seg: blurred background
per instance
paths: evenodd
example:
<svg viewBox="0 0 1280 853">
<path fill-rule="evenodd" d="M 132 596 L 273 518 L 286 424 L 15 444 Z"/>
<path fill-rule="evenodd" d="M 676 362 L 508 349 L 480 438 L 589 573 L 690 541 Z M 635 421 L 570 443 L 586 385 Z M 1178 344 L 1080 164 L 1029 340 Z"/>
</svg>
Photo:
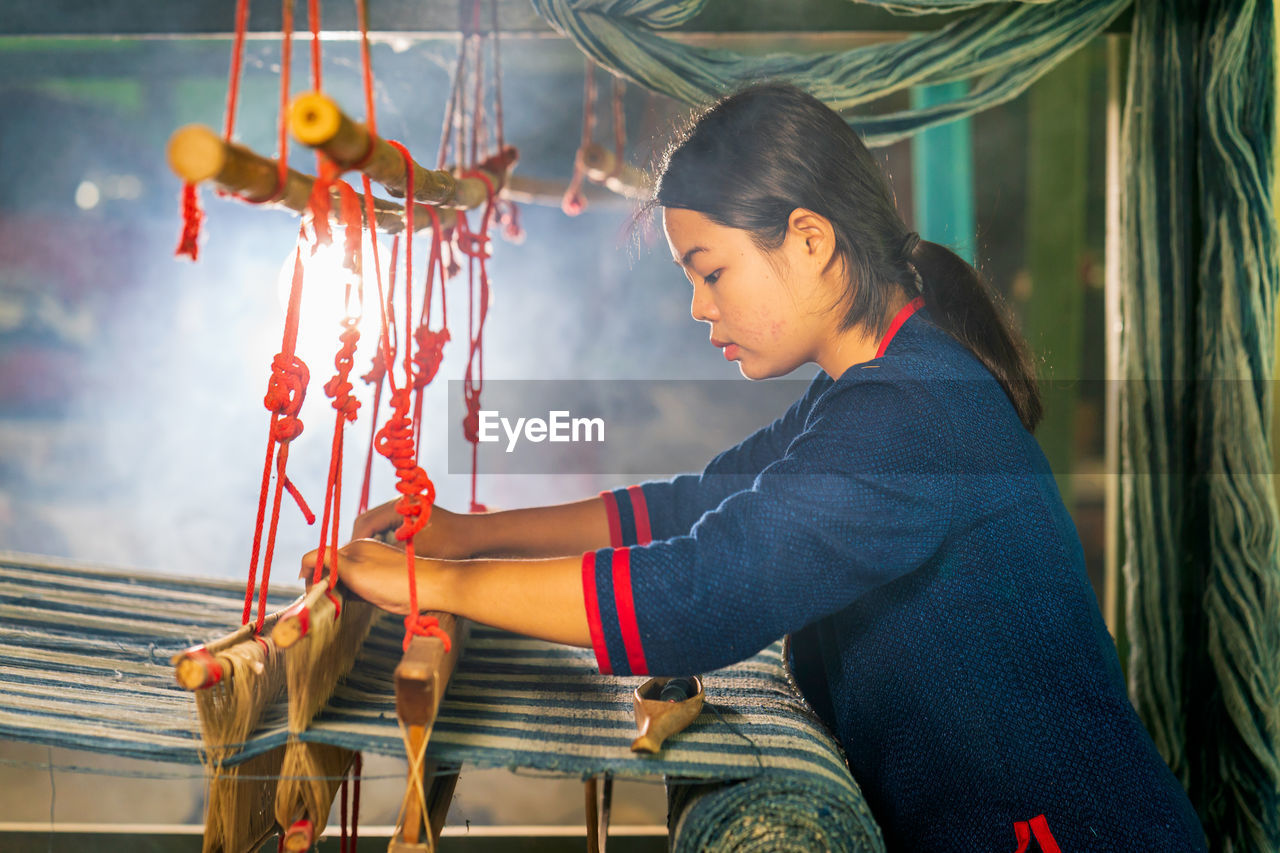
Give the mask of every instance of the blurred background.
<svg viewBox="0 0 1280 853">
<path fill-rule="evenodd" d="M 34 10 L 0 14 L 0 173 L 0 547 L 132 570 L 243 581 L 248 565 L 268 415 L 261 404 L 272 356 L 278 350 L 297 219 L 203 193 L 206 217 L 199 262 L 177 259 L 180 184 L 163 157 L 168 135 L 190 121 L 220 127 L 226 90 L 232 3 L 214 33 L 94 17 L 65 33 L 69 4 L 51 4 L 44 30 Z M 1104 366 L 1103 265 L 1106 50 L 1102 42 L 1087 47 L 1014 101 L 876 152 L 890 177 L 905 221 L 973 261 L 1007 299 L 1037 355 L 1048 390 L 1046 423 L 1038 432 L 1077 524 L 1100 603 L 1104 598 Z M 618 197 L 594 200 L 580 216 L 567 217 L 550 196 L 544 204 L 522 204 L 523 243 L 495 241 L 484 375 L 492 379 L 708 379 L 740 383 L 744 396 L 756 392 L 708 343 L 707 328 L 689 318 L 690 292 L 652 218 L 636 217 L 634 204 Z M 0 821 L 201 822 L 199 768 L 156 765 L 24 744 L 0 743 Z M 570 43 L 531 22 L 527 4 L 503 3 L 502 79 L 507 139 L 521 150 L 517 173 L 567 186 L 582 131 L 584 60 Z M 381 32 L 373 46 L 379 131 L 433 164 L 459 41 L 457 32 Z M 578 780 L 543 780 L 488 771 L 463 774 L 449 824 L 580 824 L 583 804 Z M 291 448 L 290 475 L 315 507 L 323 495 L 333 415 L 317 385 L 328 376 L 338 329 L 322 292 L 308 292 L 298 352 L 317 378 L 301 415 L 308 429 Z M 448 380 L 460 378 L 465 364 L 466 276 L 448 282 L 453 341 L 428 395 L 421 463 L 435 482 L 440 506 L 466 511 L 470 477 L 448 471 Z M 281 47 L 265 8 L 259 34 L 247 43 L 236 139 L 267 156 L 275 149 Z M 632 480 L 607 473 L 486 476 L 481 470 L 477 498 L 495 509 L 573 500 Z M 802 50 L 905 36 L 900 29 L 768 32 L 714 32 L 735 14 L 720 0 L 689 36 L 750 51 Z M 648 167 L 688 108 L 630 86 L 624 98 L 629 162 Z M 358 117 L 362 98 L 358 42 L 337 31 L 324 43 L 325 89 Z M 403 761 L 373 759 L 361 821 L 392 824 L 403 783 Z M 614 794 L 616 824 L 661 824 L 666 814 L 662 786 L 630 783 Z M 278 585 L 287 586 L 297 555 L 316 546 L 316 534 L 287 502 L 278 537 Z M 348 434 L 344 527 L 349 527 L 369 432 L 369 388 L 356 384 L 366 404 Z M 732 424 L 700 439 L 725 448 L 781 412 L 762 405 L 758 422 Z M 937 94 L 915 89 L 870 105 L 866 113 L 903 109 Z M 392 497 L 393 470 L 379 457 L 374 465 L 374 502 Z M 300 33 L 294 48 L 295 91 L 306 87 L 308 38 Z M 364 372 L 377 331 L 371 300 L 356 372 Z M 607 74 L 599 72 L 602 108 L 597 140 L 610 145 Z M 290 163 L 310 173 L 313 155 L 295 146 Z M 700 429 L 696 421 L 670 414 L 669 430 Z"/>
</svg>

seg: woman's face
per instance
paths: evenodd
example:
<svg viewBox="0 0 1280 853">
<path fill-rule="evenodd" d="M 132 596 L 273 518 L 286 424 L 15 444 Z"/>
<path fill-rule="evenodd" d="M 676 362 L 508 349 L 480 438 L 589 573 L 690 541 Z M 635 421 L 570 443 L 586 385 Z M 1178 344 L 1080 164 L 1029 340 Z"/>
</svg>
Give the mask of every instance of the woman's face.
<svg viewBox="0 0 1280 853">
<path fill-rule="evenodd" d="M 823 276 L 815 276 L 803 235 L 789 231 L 781 247 L 769 255 L 758 248 L 747 231 L 717 224 L 700 212 L 677 208 L 663 208 L 663 225 L 673 257 L 693 286 L 691 313 L 694 319 L 709 324 L 711 343 L 722 349 L 725 358 L 738 363 L 742 375 L 752 380 L 784 375 L 807 362 L 817 360 L 818 349 L 833 331 L 831 299 Z"/>
</svg>

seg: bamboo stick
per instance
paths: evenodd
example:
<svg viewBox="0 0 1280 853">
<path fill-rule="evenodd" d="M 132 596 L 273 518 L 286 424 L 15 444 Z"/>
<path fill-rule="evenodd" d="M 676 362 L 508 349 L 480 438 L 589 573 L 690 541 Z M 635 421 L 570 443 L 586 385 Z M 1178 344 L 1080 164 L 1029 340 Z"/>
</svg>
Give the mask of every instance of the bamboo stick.
<svg viewBox="0 0 1280 853">
<path fill-rule="evenodd" d="M 215 655 L 241 642 L 253 642 L 255 636 L 254 625 L 246 624 L 223 636 L 203 644 L 197 644 L 172 655 L 171 663 L 175 668 L 175 680 L 185 689 L 192 691 L 206 688 L 216 683 L 224 675 Z M 290 608 L 268 614 L 264 617 L 263 634 L 269 633 L 281 615 Z"/>
<path fill-rule="evenodd" d="M 380 137 L 370 132 L 366 126 L 349 118 L 332 99 L 320 92 L 311 92 L 297 97 L 290 108 L 289 124 L 292 135 L 303 144 L 320 150 L 341 168 L 359 170 L 384 186 L 393 196 L 406 196 L 407 176 L 402 154 Z M 489 188 L 478 178 L 456 178 L 450 171 L 429 169 L 413 161 L 413 198 L 420 202 L 445 207 L 472 209 L 484 205 L 488 199 Z M 503 186 L 506 175 L 482 169 L 496 192 Z M 514 163 L 514 154 L 511 148 L 510 161 Z"/>
<path fill-rule="evenodd" d="M 313 611 L 318 603 L 328 592 L 327 582 L 322 581 L 311 586 L 306 593 L 278 615 L 277 620 L 271 632 L 271 637 L 278 648 L 287 649 L 296 643 L 308 633 Z"/>
<path fill-rule="evenodd" d="M 182 180 L 194 183 L 211 181 L 224 191 L 265 207 L 290 210 L 300 214 L 305 212 L 314 187 L 315 178 L 292 169 L 288 170 L 283 192 L 273 199 L 278 183 L 278 166 L 276 161 L 262 156 L 245 147 L 226 141 L 211 129 L 201 125 L 187 125 L 174 133 L 169 142 L 167 153 L 171 168 Z M 404 230 L 402 205 L 382 199 L 374 199 L 375 219 L 378 230 L 393 234 Z M 431 228 L 432 221 L 426 210 L 415 211 L 415 231 Z M 331 217 L 341 223 L 341 210 L 336 188 L 332 192 Z M 451 211 L 439 210 L 442 227 L 451 227 L 457 219 Z M 361 196 L 361 211 L 366 206 Z"/>
<path fill-rule="evenodd" d="M 579 154 L 582 160 L 585 176 L 591 181 L 605 186 L 612 191 L 627 198 L 640 199 L 647 199 L 652 190 L 649 176 L 642 170 L 624 161 L 619 163 L 615 152 L 597 143 L 591 143 L 581 148 Z"/>
</svg>

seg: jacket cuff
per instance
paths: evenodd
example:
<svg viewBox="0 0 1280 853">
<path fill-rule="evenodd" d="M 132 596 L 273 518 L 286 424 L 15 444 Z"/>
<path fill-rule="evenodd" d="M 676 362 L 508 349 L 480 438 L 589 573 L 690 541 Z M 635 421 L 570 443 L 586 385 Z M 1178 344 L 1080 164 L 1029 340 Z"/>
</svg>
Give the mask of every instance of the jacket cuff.
<svg viewBox="0 0 1280 853">
<path fill-rule="evenodd" d="M 628 546 L 584 552 L 582 560 L 582 578 L 585 606 L 592 644 L 601 673 L 623 675 L 646 675 L 648 671 L 638 627 L 631 580 L 631 550 Z"/>
<path fill-rule="evenodd" d="M 636 545 L 645 545 L 652 541 L 652 536 L 648 509 L 644 491 L 640 485 L 632 485 L 624 488 L 602 491 L 600 495 L 604 502 L 608 518 L 611 548 L 619 548 Z"/>
</svg>

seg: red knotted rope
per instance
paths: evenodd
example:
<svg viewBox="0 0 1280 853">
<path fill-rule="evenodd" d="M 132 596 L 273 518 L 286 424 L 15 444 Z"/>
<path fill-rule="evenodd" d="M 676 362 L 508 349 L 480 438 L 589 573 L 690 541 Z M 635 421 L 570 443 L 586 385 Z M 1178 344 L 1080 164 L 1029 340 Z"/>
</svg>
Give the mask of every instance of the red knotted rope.
<svg viewBox="0 0 1280 853">
<path fill-rule="evenodd" d="M 321 582 L 326 565 L 330 567 L 328 574 L 328 596 L 340 614 L 341 603 L 333 592 L 338 576 L 338 541 L 343 455 L 343 436 L 345 422 L 355 420 L 360 403 L 352 394 L 353 386 L 349 379 L 360 334 L 358 329 L 359 317 L 348 314 L 341 322 L 340 347 L 334 359 L 336 373 L 324 386 L 325 393 L 333 400 L 332 405 L 336 412 L 320 534 L 320 549 L 311 580 L 313 584 Z M 338 181 L 336 185 L 339 193 L 344 229 L 344 266 L 357 280 L 357 302 L 363 305 L 362 262 L 362 223 L 359 197 L 347 183 Z M 316 184 L 312 199 L 312 215 L 318 231 L 321 222 L 327 223 L 330 186 L 335 170 L 326 170 Z M 351 304 L 351 285 L 346 283 L 345 302 Z"/>
<path fill-rule="evenodd" d="M 562 199 L 561 208 L 566 215 L 578 216 L 586 208 L 586 200 L 581 191 L 582 184 L 585 173 L 585 165 L 583 161 L 583 150 L 592 143 L 596 121 L 595 109 L 596 93 L 594 61 L 588 58 L 585 64 L 583 131 L 579 149 L 575 155 L 574 169 L 571 181 Z"/>
<path fill-rule="evenodd" d="M 395 506 L 403 521 L 395 532 L 396 539 L 404 543 L 409 591 L 409 612 L 406 616 L 403 647 L 406 651 L 414 635 L 440 637 L 447 651 L 450 647 L 449 636 L 439 627 L 436 619 L 419 612 L 414 553 L 414 537 L 428 522 L 435 497 L 435 487 L 425 471 L 418 465 L 415 450 L 413 420 L 408 416 L 415 379 L 412 324 L 412 236 L 414 232 L 414 205 L 411 193 L 406 193 L 405 218 L 406 247 L 405 254 L 405 332 L 403 360 L 405 381 L 397 387 L 389 359 L 387 378 L 392 391 L 390 401 L 393 413 L 376 437 L 376 450 L 391 461 L 397 473 L 397 490 L 401 495 Z M 406 187 L 413 187 L 415 182 L 413 161 L 406 148 L 398 142 L 387 140 L 389 144 L 401 154 L 406 172 Z M 433 231 L 433 239 L 439 239 L 439 228 Z M 383 328 L 388 329 L 384 315 Z"/>
<path fill-rule="evenodd" d="M 415 425 L 415 447 L 421 448 L 422 411 L 425 388 L 437 375 L 443 356 L 443 348 L 451 338 L 448 325 L 446 290 L 444 283 L 446 278 L 442 252 L 443 238 L 440 220 L 434 207 L 426 206 L 427 211 L 432 220 L 432 235 L 431 252 L 425 279 L 423 307 L 420 320 L 413 334 L 416 349 L 413 358 L 416 369 L 413 384 L 415 392 L 413 420 Z M 438 272 L 441 284 L 441 327 L 437 330 L 430 330 L 431 306 L 435 281 Z"/>
<path fill-rule="evenodd" d="M 234 128 L 243 57 L 243 47 L 247 30 L 249 0 L 237 0 L 235 19 L 235 34 L 233 40 L 226 105 L 224 112 L 224 139 L 230 141 Z M 188 257 L 193 261 L 198 260 L 198 244 L 201 227 L 204 218 L 195 184 L 186 181 L 183 188 L 181 199 L 182 230 L 179 244 L 175 251 L 175 256 Z"/>
<path fill-rule="evenodd" d="M 379 257 L 375 252 L 374 260 L 382 325 L 377 350 L 374 354 L 369 372 L 360 377 L 367 383 L 374 385 L 373 413 L 371 417 L 371 430 L 357 515 L 362 514 L 368 510 L 371 481 L 372 464 L 377 428 L 377 420 L 384 383 L 395 357 L 395 343 L 388 338 L 394 331 L 394 312 L 390 289 L 384 299 Z M 394 283 L 399 247 L 399 234 L 393 240 L 390 261 L 389 279 Z"/>
<path fill-rule="evenodd" d="M 309 525 L 316 520 L 297 490 L 289 480 L 286 473 L 289 445 L 303 430 L 303 423 L 298 417 L 309 380 L 309 372 L 305 364 L 294 354 L 297 337 L 303 279 L 302 250 L 302 236 L 301 232 L 295 254 L 295 262 L 281 350 L 273 359 L 264 405 L 272 413 L 262 479 L 242 623 L 249 622 L 258 563 L 263 537 L 263 527 L 273 459 L 276 471 L 276 483 L 263 563 L 255 630 L 261 630 L 265 616 L 270 572 L 283 492 L 286 488 L 298 503 Z"/>
<path fill-rule="evenodd" d="M 459 211 L 455 239 L 457 250 L 468 257 L 469 289 L 469 307 L 468 316 L 469 346 L 463 386 L 466 411 L 463 423 L 464 436 L 472 445 L 471 496 L 471 512 L 484 512 L 487 508 L 476 500 L 480 395 L 483 387 L 483 330 L 488 311 L 490 295 L 486 261 L 490 256 L 489 230 L 493 213 L 496 187 L 485 172 L 476 170 L 467 173 L 462 177 L 479 179 L 485 183 L 489 195 L 478 231 L 470 231 L 464 211 Z"/>
</svg>

